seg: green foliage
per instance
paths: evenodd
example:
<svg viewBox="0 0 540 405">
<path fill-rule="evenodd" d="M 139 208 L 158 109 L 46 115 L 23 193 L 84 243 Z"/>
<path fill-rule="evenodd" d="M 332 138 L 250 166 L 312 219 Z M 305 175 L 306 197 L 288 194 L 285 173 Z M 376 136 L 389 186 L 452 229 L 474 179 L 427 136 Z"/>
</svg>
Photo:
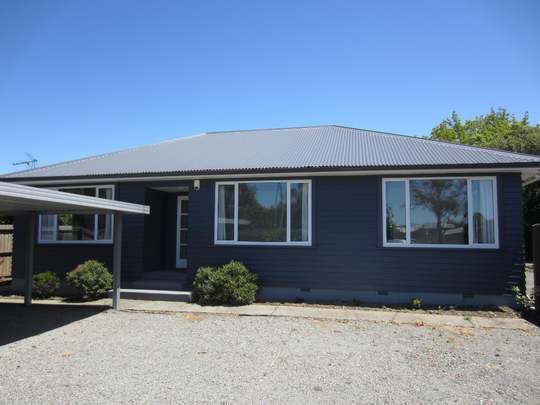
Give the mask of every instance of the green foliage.
<svg viewBox="0 0 540 405">
<path fill-rule="evenodd" d="M 410 299 L 410 303 L 413 310 L 418 310 L 422 309 L 423 305 L 423 301 L 421 298 L 417 298 L 413 297 Z"/>
<path fill-rule="evenodd" d="M 112 287 L 113 278 L 104 264 L 94 260 L 90 260 L 80 265 L 76 269 L 68 273 L 66 278 L 69 284 L 81 290 L 84 300 L 95 300 L 100 298 L 102 294 Z"/>
<path fill-rule="evenodd" d="M 524 118 L 520 121 L 516 119 L 514 115 L 510 115 L 503 107 L 496 111 L 492 108 L 490 113 L 485 116 L 476 117 L 474 120 L 466 120 L 464 125 L 455 110 L 453 113 L 452 118 L 448 118 L 432 130 L 431 139 L 439 140 L 477 146 L 508 150 L 509 145 L 522 150 L 515 150 L 524 153 L 529 153 L 524 150 L 531 136 L 534 138 L 534 134 L 528 132 L 530 128 L 528 118 L 528 112 L 525 113 Z M 524 135 L 525 130 L 529 135 Z"/>
<path fill-rule="evenodd" d="M 524 118 L 520 121 L 516 119 L 514 115 L 510 115 L 504 108 L 499 108 L 499 112 L 493 110 L 485 116 L 477 117 L 473 120 L 467 120 L 464 125 L 454 110 L 452 118 L 448 118 L 432 130 L 431 139 L 491 148 L 514 152 L 536 155 L 540 155 L 540 125 L 530 126 L 528 112 L 525 112 Z M 526 260 L 532 261 L 532 225 L 540 222 L 540 182 L 529 184 L 523 188 L 524 222 Z"/>
<path fill-rule="evenodd" d="M 515 298 L 519 310 L 523 310 L 528 311 L 532 310 L 535 306 L 535 295 L 538 295 L 538 292 L 535 291 L 533 295 L 530 297 L 525 294 L 521 293 L 520 288 L 516 286 L 511 286 L 511 290 Z"/>
<path fill-rule="evenodd" d="M 468 321 L 471 321 L 472 319 L 472 318 L 471 314 L 467 313 L 466 315 L 465 313 L 464 319 Z"/>
<path fill-rule="evenodd" d="M 39 274 L 33 276 L 33 287 L 36 291 L 36 296 L 43 299 L 48 298 L 54 295 L 55 291 L 60 287 L 60 281 L 56 274 L 49 271 L 47 272 Z"/>
<path fill-rule="evenodd" d="M 306 300 L 302 297 L 297 296 L 296 298 L 295 296 L 295 300 L 294 302 L 299 304 L 303 304 L 305 301 Z"/>
<path fill-rule="evenodd" d="M 256 281 L 259 275 L 250 272 L 241 262 L 233 261 L 218 268 L 206 267 L 199 267 L 194 283 L 195 300 L 205 304 L 216 304 L 247 305 L 253 303 L 259 291 Z"/>
<path fill-rule="evenodd" d="M 362 305 L 362 301 L 359 299 L 353 299 L 353 301 L 354 305 L 358 307 Z"/>
<path fill-rule="evenodd" d="M 13 216 L 8 216 L 0 215 L 0 224 L 13 224 Z"/>
</svg>

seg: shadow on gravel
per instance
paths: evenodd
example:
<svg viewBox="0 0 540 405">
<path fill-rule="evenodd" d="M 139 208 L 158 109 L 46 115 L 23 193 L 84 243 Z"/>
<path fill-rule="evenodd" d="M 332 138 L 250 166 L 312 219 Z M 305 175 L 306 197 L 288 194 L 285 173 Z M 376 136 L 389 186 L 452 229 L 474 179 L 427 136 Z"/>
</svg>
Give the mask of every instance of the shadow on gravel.
<svg viewBox="0 0 540 405">
<path fill-rule="evenodd" d="M 45 305 L 33 304 L 27 307 L 22 304 L 8 304 L 0 303 L 0 346 L 43 333 L 66 325 L 98 314 L 110 308 L 104 307 L 85 307 L 54 305 L 49 304 Z"/>
</svg>

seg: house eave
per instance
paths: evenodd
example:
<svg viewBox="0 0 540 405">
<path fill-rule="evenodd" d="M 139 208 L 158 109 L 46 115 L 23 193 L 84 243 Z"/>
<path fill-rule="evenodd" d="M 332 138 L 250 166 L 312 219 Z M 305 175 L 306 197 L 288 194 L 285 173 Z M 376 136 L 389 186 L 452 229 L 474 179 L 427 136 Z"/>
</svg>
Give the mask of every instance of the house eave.
<svg viewBox="0 0 540 405">
<path fill-rule="evenodd" d="M 509 164 L 504 166 L 496 165 L 472 165 L 424 166 L 395 166 L 356 168 L 333 167 L 329 168 L 271 169 L 253 170 L 207 171 L 190 172 L 113 174 L 107 175 L 91 175 L 62 177 L 24 178 L 5 178 L 1 181 L 40 186 L 53 184 L 57 185 L 80 184 L 91 184 L 104 181 L 115 182 L 159 181 L 219 179 L 249 178 L 288 177 L 308 176 L 312 177 L 333 176 L 358 176 L 381 175 L 407 175 L 412 174 L 416 175 L 441 174 L 470 174 L 521 173 L 524 180 L 533 178 L 539 171 L 538 165 Z"/>
</svg>

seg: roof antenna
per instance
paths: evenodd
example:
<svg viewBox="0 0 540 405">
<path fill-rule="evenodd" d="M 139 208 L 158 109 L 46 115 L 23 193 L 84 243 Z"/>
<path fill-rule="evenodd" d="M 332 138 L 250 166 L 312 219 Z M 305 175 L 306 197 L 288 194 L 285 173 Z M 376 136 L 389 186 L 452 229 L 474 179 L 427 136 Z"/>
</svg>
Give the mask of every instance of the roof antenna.
<svg viewBox="0 0 540 405">
<path fill-rule="evenodd" d="M 28 160 L 15 163 L 12 163 L 12 165 L 18 165 L 25 164 L 29 167 L 28 168 L 34 169 L 36 167 L 37 159 L 36 159 L 30 154 L 26 152 L 24 152 Z"/>
</svg>

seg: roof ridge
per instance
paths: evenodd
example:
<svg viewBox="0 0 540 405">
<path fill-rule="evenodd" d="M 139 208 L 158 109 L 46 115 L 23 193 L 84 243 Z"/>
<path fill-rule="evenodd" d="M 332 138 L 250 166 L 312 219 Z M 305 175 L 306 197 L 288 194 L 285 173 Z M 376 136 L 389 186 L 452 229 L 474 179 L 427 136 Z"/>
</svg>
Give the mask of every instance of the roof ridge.
<svg viewBox="0 0 540 405">
<path fill-rule="evenodd" d="M 208 132 L 204 134 L 217 134 L 248 132 L 272 131 L 295 130 L 304 130 L 317 128 L 336 127 L 335 125 L 315 125 L 315 126 L 293 127 L 270 128 L 257 129 L 241 130 L 220 131 Z"/>
</svg>

